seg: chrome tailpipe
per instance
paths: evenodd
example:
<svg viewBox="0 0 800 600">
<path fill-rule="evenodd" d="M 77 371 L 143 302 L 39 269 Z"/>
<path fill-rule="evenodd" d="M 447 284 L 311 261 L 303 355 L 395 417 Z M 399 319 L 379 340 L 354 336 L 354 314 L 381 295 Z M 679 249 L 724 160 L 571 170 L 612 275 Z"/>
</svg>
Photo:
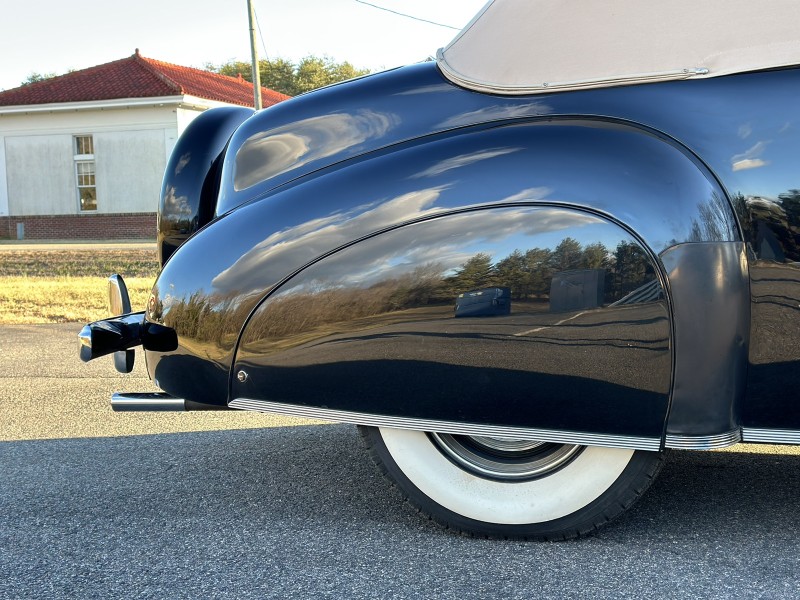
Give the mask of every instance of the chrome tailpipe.
<svg viewBox="0 0 800 600">
<path fill-rule="evenodd" d="M 151 392 L 147 393 L 113 393 L 111 400 L 111 407 L 115 412 L 170 411 L 207 411 L 230 410 L 226 404 L 207 404 L 174 397 L 162 392 Z"/>
<path fill-rule="evenodd" d="M 176 398 L 165 393 L 113 393 L 111 401 L 111 406 L 113 410 L 118 412 L 137 411 L 186 411 L 187 409 L 185 400 L 181 398 Z"/>
</svg>

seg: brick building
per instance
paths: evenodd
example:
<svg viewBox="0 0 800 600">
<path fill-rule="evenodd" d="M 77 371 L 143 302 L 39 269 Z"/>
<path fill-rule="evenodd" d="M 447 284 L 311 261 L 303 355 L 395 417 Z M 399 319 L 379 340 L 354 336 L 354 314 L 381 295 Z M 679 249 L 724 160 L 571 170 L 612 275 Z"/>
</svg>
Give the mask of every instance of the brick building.
<svg viewBox="0 0 800 600">
<path fill-rule="evenodd" d="M 164 167 L 178 136 L 199 113 L 212 107 L 230 105 L 253 106 L 252 84 L 247 81 L 142 57 L 138 50 L 130 57 L 5 91 L 0 92 L 0 238 L 55 239 L 155 238 L 155 216 Z M 268 107 L 289 97 L 262 87 L 263 104 Z"/>
</svg>

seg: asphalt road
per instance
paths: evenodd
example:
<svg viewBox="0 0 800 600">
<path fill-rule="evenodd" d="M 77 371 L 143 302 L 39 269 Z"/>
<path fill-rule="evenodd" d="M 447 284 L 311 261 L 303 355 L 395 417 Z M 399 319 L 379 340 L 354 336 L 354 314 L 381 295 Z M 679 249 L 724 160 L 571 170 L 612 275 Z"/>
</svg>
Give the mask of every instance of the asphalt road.
<svg viewBox="0 0 800 600">
<path fill-rule="evenodd" d="M 800 459 L 795 448 L 739 446 L 725 452 L 697 453 L 673 451 L 657 482 L 633 510 L 595 536 L 579 541 L 543 544 L 470 539 L 452 534 L 419 517 L 379 475 L 362 448 L 354 427 L 242 414 L 114 415 L 105 404 L 112 389 L 150 389 L 141 369 L 123 378 L 103 361 L 82 365 L 74 358 L 76 326 L 0 326 L 0 435 L 0 541 L 0 598 L 327 598 L 627 598 L 796 598 L 800 587 L 798 499 L 800 495 Z"/>
</svg>

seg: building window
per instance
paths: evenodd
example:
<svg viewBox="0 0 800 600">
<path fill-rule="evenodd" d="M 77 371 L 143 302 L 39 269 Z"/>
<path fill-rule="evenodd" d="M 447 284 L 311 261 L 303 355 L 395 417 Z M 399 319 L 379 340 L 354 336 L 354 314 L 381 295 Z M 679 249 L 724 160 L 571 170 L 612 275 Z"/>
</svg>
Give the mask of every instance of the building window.
<svg viewBox="0 0 800 600">
<path fill-rule="evenodd" d="M 77 187 L 79 200 L 80 211 L 97 211 L 97 201 L 95 175 L 95 166 L 93 142 L 93 138 L 90 134 L 81 136 L 75 136 L 75 156 L 74 154 Z"/>
</svg>

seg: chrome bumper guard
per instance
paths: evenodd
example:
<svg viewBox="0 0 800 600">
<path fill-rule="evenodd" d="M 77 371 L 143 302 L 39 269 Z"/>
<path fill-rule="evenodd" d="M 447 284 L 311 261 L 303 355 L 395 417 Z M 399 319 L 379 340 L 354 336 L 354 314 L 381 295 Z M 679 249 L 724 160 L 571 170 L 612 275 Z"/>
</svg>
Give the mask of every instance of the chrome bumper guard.
<svg viewBox="0 0 800 600">
<path fill-rule="evenodd" d="M 110 318 L 88 324 L 84 326 L 79 334 L 80 347 L 79 352 L 82 361 L 87 362 L 96 358 L 115 352 L 128 350 L 142 343 L 141 333 L 144 322 L 144 312 L 137 312 Z"/>
<path fill-rule="evenodd" d="M 108 292 L 109 306 L 112 317 L 91 323 L 83 327 L 79 335 L 79 354 L 82 361 L 86 362 L 108 354 L 114 354 L 114 363 L 117 370 L 122 373 L 130 373 L 134 365 L 134 347 L 142 344 L 145 349 L 165 352 L 174 350 L 178 348 L 177 335 L 171 328 L 146 321 L 144 311 L 132 313 L 127 288 L 122 277 L 115 274 L 108 278 Z"/>
<path fill-rule="evenodd" d="M 116 359 L 121 354 L 124 358 L 129 350 L 141 344 L 145 349 L 164 352 L 176 350 L 178 346 L 177 335 L 173 329 L 154 323 L 144 321 L 144 312 L 136 312 L 97 321 L 84 326 L 79 334 L 79 354 L 82 361 L 87 362 L 96 358 L 110 354 L 115 353 L 115 364 L 120 372 L 127 373 L 131 371 L 133 366 L 133 359 L 128 360 L 124 370 L 120 369 L 120 365 Z"/>
</svg>

